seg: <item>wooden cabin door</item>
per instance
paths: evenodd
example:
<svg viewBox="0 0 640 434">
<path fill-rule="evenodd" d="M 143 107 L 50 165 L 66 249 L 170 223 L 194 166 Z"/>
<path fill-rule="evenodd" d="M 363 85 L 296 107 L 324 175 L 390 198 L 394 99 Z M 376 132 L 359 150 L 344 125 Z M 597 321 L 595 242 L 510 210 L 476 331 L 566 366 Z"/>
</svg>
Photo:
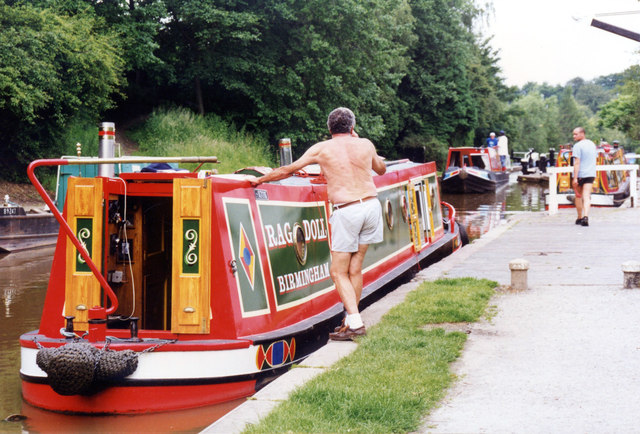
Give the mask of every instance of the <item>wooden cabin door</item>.
<svg viewBox="0 0 640 434">
<path fill-rule="evenodd" d="M 209 333 L 210 325 L 210 289 L 211 215 L 211 181 L 206 179 L 189 179 L 175 179 L 173 186 L 173 199 L 172 284 L 172 305 L 171 330 L 175 333 Z"/>
<path fill-rule="evenodd" d="M 67 221 L 77 238 L 85 247 L 95 265 L 99 268 L 101 264 L 102 252 L 103 204 L 104 200 L 102 178 L 82 178 L 70 177 L 68 183 L 66 208 L 67 216 Z M 88 331 L 88 309 L 102 305 L 100 284 L 85 261 L 71 241 L 67 238 L 66 255 L 65 292 L 65 315 L 74 317 L 74 329 L 80 331 Z"/>
<path fill-rule="evenodd" d="M 142 269 L 143 275 L 143 304 L 142 329 L 168 330 L 171 317 L 170 313 L 171 297 L 171 273 L 172 253 L 171 249 L 172 237 L 172 202 L 170 198 L 153 198 L 142 201 L 143 243 L 143 253 L 144 261 Z"/>
</svg>

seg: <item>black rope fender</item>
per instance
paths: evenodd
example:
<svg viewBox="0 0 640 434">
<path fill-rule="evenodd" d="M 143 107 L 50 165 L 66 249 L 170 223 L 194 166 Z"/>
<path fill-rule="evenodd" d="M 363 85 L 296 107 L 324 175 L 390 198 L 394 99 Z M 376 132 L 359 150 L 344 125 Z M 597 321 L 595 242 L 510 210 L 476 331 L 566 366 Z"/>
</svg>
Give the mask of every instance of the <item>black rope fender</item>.
<svg viewBox="0 0 640 434">
<path fill-rule="evenodd" d="M 85 341 L 76 340 L 56 348 L 44 348 L 35 338 L 34 341 L 39 350 L 36 357 L 36 363 L 47 375 L 50 385 L 57 394 L 64 395 L 84 395 L 89 394 L 113 381 L 119 380 L 132 374 L 138 367 L 138 353 L 132 350 L 113 351 L 109 349 L 110 340 L 108 338 L 102 350 L 97 348 Z M 153 351 L 173 341 L 166 341 L 152 346 L 139 353 L 145 353 Z"/>
</svg>

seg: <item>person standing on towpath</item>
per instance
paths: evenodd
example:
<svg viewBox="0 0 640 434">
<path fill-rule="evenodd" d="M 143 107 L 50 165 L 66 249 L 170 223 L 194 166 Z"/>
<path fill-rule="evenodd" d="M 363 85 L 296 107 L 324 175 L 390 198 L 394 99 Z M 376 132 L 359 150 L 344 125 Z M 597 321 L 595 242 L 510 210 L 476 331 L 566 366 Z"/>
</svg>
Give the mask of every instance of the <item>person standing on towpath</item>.
<svg viewBox="0 0 640 434">
<path fill-rule="evenodd" d="M 573 145 L 572 154 L 574 161 L 573 165 L 574 169 L 573 179 L 572 183 L 575 194 L 575 204 L 577 212 L 577 218 L 576 225 L 589 226 L 589 222 L 588 218 L 591 202 L 591 193 L 596 174 L 596 161 L 597 153 L 595 144 L 591 141 L 585 138 L 585 132 L 583 127 L 576 127 L 573 131 L 573 138 L 576 143 Z"/>
<path fill-rule="evenodd" d="M 331 252 L 332 257 L 330 274 L 346 310 L 346 315 L 341 326 L 329 335 L 332 340 L 351 340 L 355 337 L 365 335 L 366 330 L 357 307 L 363 290 L 362 264 L 369 244 L 383 242 L 383 227 L 382 212 L 371 170 L 382 176 L 386 171 L 386 165 L 378 155 L 372 142 L 365 138 L 360 138 L 355 132 L 355 116 L 350 109 L 341 107 L 334 110 L 329 114 L 327 124 L 332 139 L 314 144 L 297 160 L 288 165 L 279 167 L 259 178 L 250 176 L 249 180 L 254 187 L 265 182 L 280 180 L 289 177 L 309 164 L 319 164 L 327 181 L 327 195 L 334 209 L 330 218 L 332 239 Z"/>
</svg>

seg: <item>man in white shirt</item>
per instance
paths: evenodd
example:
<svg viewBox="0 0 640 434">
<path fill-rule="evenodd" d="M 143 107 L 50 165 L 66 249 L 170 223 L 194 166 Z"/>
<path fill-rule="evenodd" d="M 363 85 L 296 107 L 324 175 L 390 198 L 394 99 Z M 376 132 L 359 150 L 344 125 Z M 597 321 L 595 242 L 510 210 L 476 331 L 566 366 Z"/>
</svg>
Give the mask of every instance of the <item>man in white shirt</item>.
<svg viewBox="0 0 640 434">
<path fill-rule="evenodd" d="M 504 171 L 506 169 L 508 152 L 508 139 L 503 130 L 499 131 L 498 144 L 498 154 L 500 157 L 501 164 Z"/>
</svg>

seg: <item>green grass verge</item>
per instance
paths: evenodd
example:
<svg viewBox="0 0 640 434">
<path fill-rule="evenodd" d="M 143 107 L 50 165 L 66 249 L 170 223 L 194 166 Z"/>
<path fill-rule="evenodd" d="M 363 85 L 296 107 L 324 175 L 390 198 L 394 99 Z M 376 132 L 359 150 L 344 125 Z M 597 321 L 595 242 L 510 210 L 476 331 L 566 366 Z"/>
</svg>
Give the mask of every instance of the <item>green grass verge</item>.
<svg viewBox="0 0 640 434">
<path fill-rule="evenodd" d="M 201 169 L 216 169 L 220 173 L 232 173 L 236 170 L 246 167 L 255 166 L 264 166 L 273 167 L 276 154 L 270 155 L 271 148 L 266 139 L 249 133 L 215 115 L 200 116 L 185 108 L 173 108 L 169 109 L 158 109 L 139 127 L 130 132 L 129 136 L 139 144 L 139 154 L 149 156 L 217 156 L 219 164 L 206 164 Z M 197 164 L 180 164 L 182 168 L 193 170 Z"/>
<path fill-rule="evenodd" d="M 410 432 L 419 428 L 421 420 L 444 395 L 454 378 L 449 366 L 460 354 L 467 336 L 464 332 L 445 332 L 443 328 L 426 329 L 427 324 L 474 322 L 487 312 L 487 306 L 497 284 L 492 281 L 464 278 L 460 279 L 443 279 L 433 282 L 426 282 L 409 294 L 404 302 L 390 310 L 377 325 L 370 328 L 366 337 L 360 339 L 357 351 L 339 361 L 326 372 L 302 386 L 258 424 L 247 428 L 246 433 L 274 432 L 310 432 L 314 433 L 339 432 Z"/>
</svg>

